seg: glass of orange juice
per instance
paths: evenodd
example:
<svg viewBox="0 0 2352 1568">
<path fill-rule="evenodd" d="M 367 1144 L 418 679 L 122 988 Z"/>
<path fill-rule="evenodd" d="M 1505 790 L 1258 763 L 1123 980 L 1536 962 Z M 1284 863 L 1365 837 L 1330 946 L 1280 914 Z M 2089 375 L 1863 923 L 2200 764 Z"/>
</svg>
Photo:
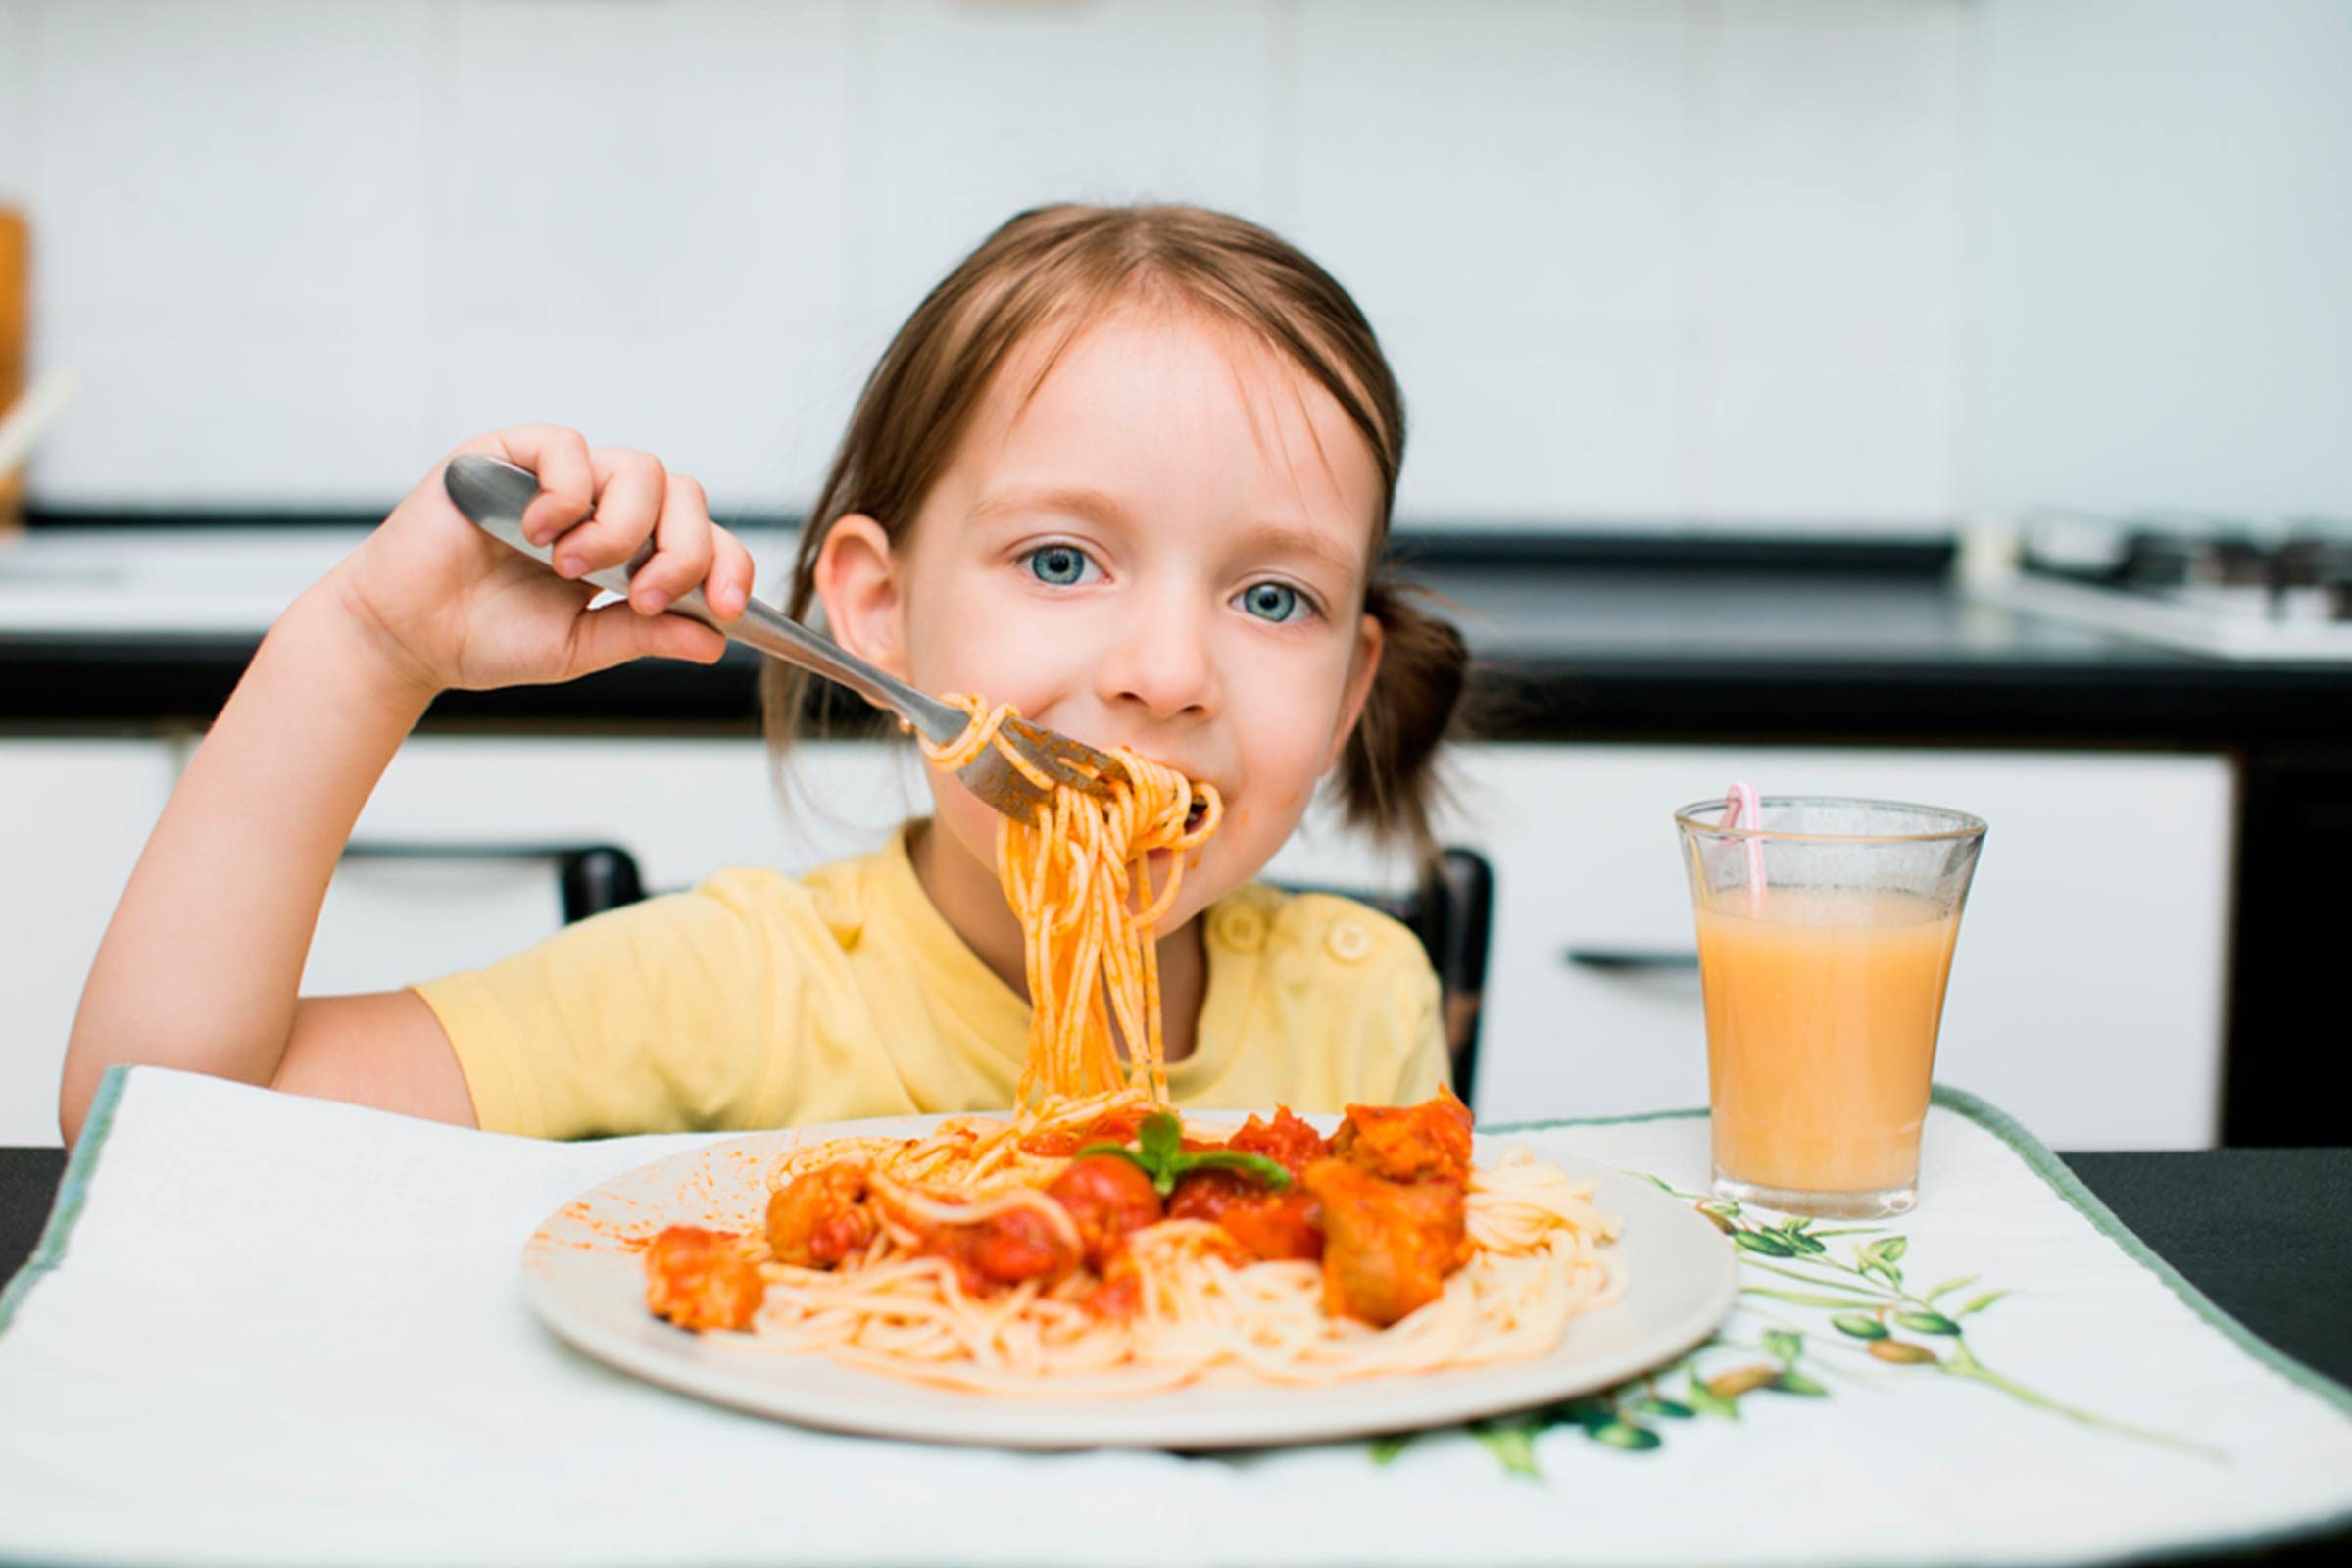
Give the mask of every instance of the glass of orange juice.
<svg viewBox="0 0 2352 1568">
<path fill-rule="evenodd" d="M 1929 807 L 1856 798 L 1751 796 L 1688 805 L 1675 813 L 1693 900 L 1707 1039 L 1715 1191 L 1721 1196 L 1788 1212 L 1839 1217 L 1876 1217 L 1905 1212 L 1916 1204 L 1919 1148 L 1945 992 L 1965 901 L 1986 829 L 1977 816 Z"/>
</svg>

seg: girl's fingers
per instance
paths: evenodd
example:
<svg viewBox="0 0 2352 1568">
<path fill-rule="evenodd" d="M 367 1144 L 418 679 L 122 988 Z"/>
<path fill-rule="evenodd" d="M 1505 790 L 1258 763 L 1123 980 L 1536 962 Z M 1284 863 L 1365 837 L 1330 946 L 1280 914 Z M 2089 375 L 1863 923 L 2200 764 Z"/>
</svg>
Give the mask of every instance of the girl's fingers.
<svg viewBox="0 0 2352 1568">
<path fill-rule="evenodd" d="M 522 521 L 523 531 L 533 542 L 544 544 L 583 521 L 596 503 L 597 477 L 588 443 L 578 430 L 544 424 L 519 427 L 495 434 L 483 443 L 488 449 L 536 474 L 541 493 L 527 505 Z"/>
<path fill-rule="evenodd" d="M 749 549 L 736 536 L 724 529 L 713 527 L 714 561 L 705 586 L 705 596 L 712 611 L 723 620 L 732 621 L 741 615 L 748 602 L 754 581 L 755 564 Z"/>
<path fill-rule="evenodd" d="M 632 579 L 629 596 L 631 606 L 644 615 L 658 614 L 686 593 L 704 584 L 711 569 L 714 553 L 713 530 L 701 485 L 683 474 L 666 474 L 664 498 L 654 533 L 656 552 Z"/>
<path fill-rule="evenodd" d="M 623 564 L 631 559 L 655 529 L 666 492 L 666 474 L 660 461 L 648 453 L 603 447 L 590 453 L 598 481 L 593 515 L 553 540 L 550 549 L 558 574 L 574 579 L 588 572 Z"/>
<path fill-rule="evenodd" d="M 617 602 L 580 615 L 573 623 L 569 676 L 583 675 L 643 657 L 665 658 L 706 664 L 716 662 L 724 651 L 725 639 L 712 628 L 680 615 L 642 615 L 628 604 Z"/>
</svg>

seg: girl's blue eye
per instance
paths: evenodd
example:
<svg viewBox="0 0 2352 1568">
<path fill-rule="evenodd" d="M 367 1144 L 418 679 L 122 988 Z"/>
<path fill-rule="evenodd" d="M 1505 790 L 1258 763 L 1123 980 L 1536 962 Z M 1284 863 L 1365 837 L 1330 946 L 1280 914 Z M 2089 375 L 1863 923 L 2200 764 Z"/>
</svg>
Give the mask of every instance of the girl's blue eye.
<svg viewBox="0 0 2352 1568">
<path fill-rule="evenodd" d="M 1287 622 L 1296 618 L 1308 608 L 1298 591 L 1283 583 L 1267 581 L 1252 585 L 1242 592 L 1239 601 L 1247 612 L 1275 623 Z"/>
<path fill-rule="evenodd" d="M 1093 564 L 1083 551 L 1071 545 L 1055 544 L 1039 547 L 1029 553 L 1026 559 L 1033 575 L 1042 582 L 1057 586 L 1070 586 L 1085 580 L 1087 570 Z"/>
</svg>

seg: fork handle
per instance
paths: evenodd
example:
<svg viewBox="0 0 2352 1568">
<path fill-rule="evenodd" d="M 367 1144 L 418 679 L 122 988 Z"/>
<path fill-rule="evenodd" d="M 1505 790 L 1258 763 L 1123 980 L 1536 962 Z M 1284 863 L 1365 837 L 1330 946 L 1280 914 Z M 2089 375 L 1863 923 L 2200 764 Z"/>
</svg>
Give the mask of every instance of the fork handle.
<svg viewBox="0 0 2352 1568">
<path fill-rule="evenodd" d="M 749 597 L 743 614 L 731 625 L 715 616 L 698 586 L 676 600 L 663 612 L 702 621 L 727 638 L 837 682 L 905 718 L 936 745 L 944 745 L 964 733 L 971 719 L 965 710 L 940 701 L 905 683 L 758 599 Z M 656 546 L 649 539 L 626 564 L 590 571 L 577 580 L 627 597 L 633 576 L 653 556 Z M 493 517 L 477 520 L 477 526 L 511 548 L 553 568 L 552 548 L 527 540 L 516 521 Z"/>
<path fill-rule="evenodd" d="M 699 587 L 682 598 L 681 606 L 692 601 L 687 612 L 706 621 L 731 640 L 746 644 L 770 656 L 827 677 L 906 719 L 935 745 L 945 745 L 962 735 L 971 723 L 970 713 L 911 687 L 758 599 L 747 598 L 744 612 L 732 626 L 718 621 L 710 612 Z"/>
</svg>

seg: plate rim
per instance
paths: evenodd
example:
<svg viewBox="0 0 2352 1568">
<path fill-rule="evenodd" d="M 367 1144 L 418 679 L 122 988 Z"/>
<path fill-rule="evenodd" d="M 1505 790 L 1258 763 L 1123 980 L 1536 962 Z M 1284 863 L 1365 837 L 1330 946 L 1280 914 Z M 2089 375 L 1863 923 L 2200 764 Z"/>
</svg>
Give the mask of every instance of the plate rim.
<svg viewBox="0 0 2352 1568">
<path fill-rule="evenodd" d="M 1682 1234 L 1693 1267 L 1702 1253 L 1714 1260 L 1713 1276 L 1686 1313 L 1621 1348 L 1588 1359 L 1558 1360 L 1569 1341 L 1531 1360 L 1314 1388 L 1195 1387 L 1101 1399 L 1001 1397 L 929 1387 L 817 1358 L 819 1380 L 848 1379 L 845 1390 L 794 1385 L 788 1376 L 741 1377 L 749 1353 L 764 1368 L 790 1366 L 788 1356 L 730 1349 L 644 1318 L 623 1332 L 572 1299 L 551 1267 L 561 1254 L 541 1244 L 551 1228 L 608 1190 L 674 1165 L 682 1173 L 732 1149 L 754 1146 L 778 1152 L 795 1145 L 845 1137 L 899 1137 L 955 1119 L 995 1114 L 982 1111 L 866 1118 L 719 1137 L 614 1172 L 575 1193 L 535 1226 L 520 1256 L 524 1300 L 546 1330 L 584 1355 L 667 1391 L 800 1427 L 855 1436 L 1030 1451 L 1066 1451 L 1097 1448 L 1181 1450 L 1240 1449 L 1350 1440 L 1505 1414 L 1606 1388 L 1677 1359 L 1711 1336 L 1736 1305 L 1740 1264 L 1728 1239 L 1690 1206 L 1648 1186 L 1637 1175 L 1568 1152 L 1535 1147 L 1571 1128 L 1473 1134 L 1479 1146 L 1526 1148 L 1576 1175 L 1622 1186 L 1652 1235 Z M 1349 1401 L 1337 1409 L 1315 1397 L 1394 1387 L 1405 1395 L 1410 1408 L 1385 1420 L 1369 1419 Z M 1188 1107 L 1182 1113 L 1206 1121 L 1270 1112 Z M 1336 1126 L 1338 1116 L 1309 1114 L 1308 1121 Z"/>
</svg>

